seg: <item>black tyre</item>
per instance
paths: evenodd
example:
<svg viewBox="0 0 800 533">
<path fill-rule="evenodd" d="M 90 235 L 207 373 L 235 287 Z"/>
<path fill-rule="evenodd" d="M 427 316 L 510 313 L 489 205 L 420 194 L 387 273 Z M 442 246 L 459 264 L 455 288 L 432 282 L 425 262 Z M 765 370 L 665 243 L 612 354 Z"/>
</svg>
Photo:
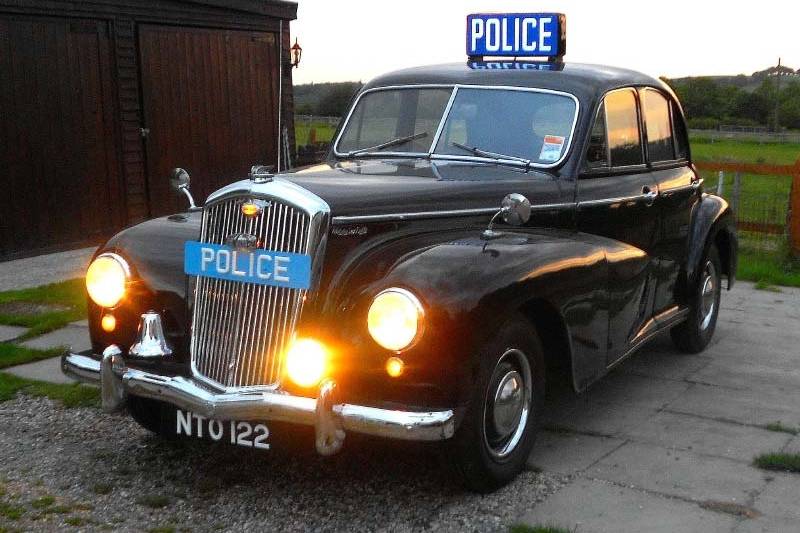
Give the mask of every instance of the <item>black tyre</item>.
<svg viewBox="0 0 800 533">
<path fill-rule="evenodd" d="M 545 374 L 541 344 L 533 325 L 520 315 L 507 322 L 499 331 L 479 352 L 479 368 L 471 399 L 463 420 L 451 442 L 453 464 L 468 488 L 478 492 L 490 492 L 513 480 L 524 467 L 535 440 L 544 398 Z"/>
<path fill-rule="evenodd" d="M 687 353 L 698 353 L 706 348 L 713 336 L 715 329 L 719 311 L 721 288 L 721 264 L 716 246 L 711 245 L 701 263 L 701 267 L 697 281 L 693 288 L 689 303 L 689 315 L 686 321 L 672 328 L 670 332 L 674 344 L 681 350 Z"/>
<path fill-rule="evenodd" d="M 167 436 L 163 429 L 162 418 L 163 408 L 163 404 L 155 400 L 133 396 L 128 396 L 127 401 L 127 405 L 128 411 L 134 420 L 141 426 L 151 432 L 163 436 Z"/>
</svg>

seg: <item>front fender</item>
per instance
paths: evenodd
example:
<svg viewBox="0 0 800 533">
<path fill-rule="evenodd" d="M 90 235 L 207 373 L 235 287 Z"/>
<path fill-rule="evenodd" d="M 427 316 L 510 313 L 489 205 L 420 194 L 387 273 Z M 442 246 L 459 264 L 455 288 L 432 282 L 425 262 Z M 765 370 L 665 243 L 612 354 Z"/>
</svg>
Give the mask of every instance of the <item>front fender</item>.
<svg viewBox="0 0 800 533">
<path fill-rule="evenodd" d="M 738 252 L 738 242 L 733 211 L 726 200 L 716 195 L 704 194 L 700 201 L 696 202 L 692 212 L 690 225 L 686 271 L 687 287 L 693 287 L 697 280 L 701 262 L 710 244 L 714 243 L 719 246 L 720 258 L 723 264 L 723 270 L 728 277 L 728 289 L 732 288 L 735 280 Z"/>
<path fill-rule="evenodd" d="M 625 244 L 601 237 L 568 231 L 543 229 L 510 233 L 496 239 L 485 241 L 475 229 L 435 236 L 439 240 L 411 249 L 398 240 L 373 253 L 385 257 L 393 250 L 403 250 L 388 268 L 378 270 L 378 262 L 368 256 L 347 277 L 348 296 L 334 308 L 348 310 L 355 332 L 348 344 L 368 347 L 369 356 L 381 360 L 393 354 L 382 349 L 369 338 L 364 325 L 369 304 L 376 293 L 390 286 L 404 287 L 417 295 L 425 309 L 425 331 L 419 342 L 401 355 L 414 373 L 408 380 L 440 384 L 448 391 L 443 395 L 461 403 L 466 398 L 476 368 L 478 349 L 502 323 L 532 300 L 545 300 L 557 314 L 567 333 L 569 350 L 575 388 L 581 389 L 605 372 L 608 328 L 608 279 L 610 261 L 619 272 L 627 261 L 642 261 L 642 251 Z"/>
</svg>

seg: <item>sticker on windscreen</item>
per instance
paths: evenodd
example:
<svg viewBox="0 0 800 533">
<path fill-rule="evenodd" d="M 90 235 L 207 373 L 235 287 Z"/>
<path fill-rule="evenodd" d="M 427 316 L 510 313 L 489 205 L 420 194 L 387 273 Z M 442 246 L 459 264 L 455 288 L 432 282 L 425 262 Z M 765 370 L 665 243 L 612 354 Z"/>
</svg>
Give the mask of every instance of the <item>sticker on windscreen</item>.
<svg viewBox="0 0 800 533">
<path fill-rule="evenodd" d="M 565 137 L 561 136 L 547 135 L 544 137 L 539 159 L 541 161 L 552 162 L 557 161 L 560 159 L 565 143 Z"/>
</svg>

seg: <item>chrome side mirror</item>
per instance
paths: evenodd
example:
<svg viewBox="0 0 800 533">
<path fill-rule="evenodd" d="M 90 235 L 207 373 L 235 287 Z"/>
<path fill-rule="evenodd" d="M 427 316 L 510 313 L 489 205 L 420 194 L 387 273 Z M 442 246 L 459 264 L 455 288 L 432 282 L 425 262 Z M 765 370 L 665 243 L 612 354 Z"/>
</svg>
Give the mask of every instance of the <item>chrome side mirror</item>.
<svg viewBox="0 0 800 533">
<path fill-rule="evenodd" d="M 499 215 L 507 225 L 520 226 L 528 222 L 531 214 L 531 205 L 529 200 L 523 195 L 516 193 L 506 195 L 501 203 L 501 208 L 491 219 L 488 227 L 482 234 L 483 239 L 490 239 L 498 237 L 503 234 L 493 230 L 494 224 Z"/>
<path fill-rule="evenodd" d="M 173 188 L 187 197 L 189 204 L 189 210 L 197 210 L 192 194 L 189 190 L 190 180 L 190 175 L 184 168 L 174 168 L 171 172 L 170 179 L 170 183 Z"/>
</svg>

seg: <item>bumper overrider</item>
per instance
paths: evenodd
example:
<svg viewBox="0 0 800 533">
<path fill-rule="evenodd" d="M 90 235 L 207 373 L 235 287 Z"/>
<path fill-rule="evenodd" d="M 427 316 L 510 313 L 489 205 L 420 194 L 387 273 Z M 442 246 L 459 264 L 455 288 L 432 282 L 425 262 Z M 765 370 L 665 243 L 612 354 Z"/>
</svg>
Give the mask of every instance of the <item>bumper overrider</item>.
<svg viewBox="0 0 800 533">
<path fill-rule="evenodd" d="M 165 402 L 174 406 L 212 419 L 229 420 L 279 421 L 315 427 L 316 450 L 323 455 L 330 455 L 340 451 L 347 431 L 401 440 L 424 441 L 438 441 L 450 438 L 454 431 L 454 414 L 452 410 L 419 412 L 385 409 L 339 402 L 336 382 L 327 379 L 319 385 L 317 398 L 296 396 L 278 391 L 265 390 L 224 392 L 215 391 L 197 380 L 181 376 L 167 376 L 128 367 L 123 352 L 114 344 L 104 350 L 101 359 L 90 354 L 67 351 L 62 357 L 61 365 L 64 373 L 79 380 L 100 385 L 103 410 L 110 412 L 123 408 L 128 394 Z"/>
</svg>

